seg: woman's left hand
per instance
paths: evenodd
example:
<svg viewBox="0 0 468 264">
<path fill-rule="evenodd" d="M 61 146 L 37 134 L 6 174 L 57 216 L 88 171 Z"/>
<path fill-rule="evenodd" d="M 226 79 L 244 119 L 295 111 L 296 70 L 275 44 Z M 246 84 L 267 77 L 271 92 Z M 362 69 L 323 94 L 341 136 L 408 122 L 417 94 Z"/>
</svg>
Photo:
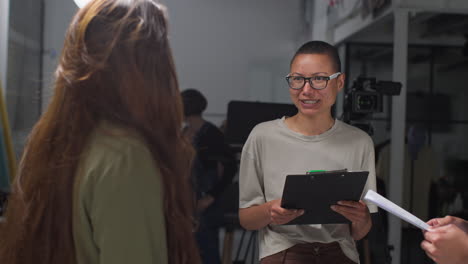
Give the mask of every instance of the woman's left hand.
<svg viewBox="0 0 468 264">
<path fill-rule="evenodd" d="M 359 240 L 366 236 L 372 226 L 372 222 L 369 211 L 366 204 L 361 200 L 359 202 L 351 201 L 339 201 L 337 205 L 332 205 L 331 209 L 340 214 L 352 222 L 351 234 L 352 234 L 354 240 Z"/>
<path fill-rule="evenodd" d="M 207 195 L 198 200 L 197 205 L 197 212 L 200 213 L 204 212 L 214 201 L 214 197 L 210 195 Z"/>
</svg>

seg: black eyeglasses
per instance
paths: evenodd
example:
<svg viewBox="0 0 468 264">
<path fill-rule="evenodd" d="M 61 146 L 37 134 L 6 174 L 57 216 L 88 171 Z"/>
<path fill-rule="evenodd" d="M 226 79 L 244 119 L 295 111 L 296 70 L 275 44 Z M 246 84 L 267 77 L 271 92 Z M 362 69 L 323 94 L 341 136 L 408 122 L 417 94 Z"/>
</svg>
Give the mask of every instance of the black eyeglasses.
<svg viewBox="0 0 468 264">
<path fill-rule="evenodd" d="M 290 88 L 295 90 L 299 90 L 303 88 L 304 87 L 306 82 L 309 82 L 310 86 L 315 89 L 317 90 L 321 90 L 326 88 L 329 81 L 338 77 L 341 73 L 342 72 L 337 72 L 329 76 L 315 76 L 311 77 L 295 76 L 287 76 L 286 79 Z"/>
</svg>

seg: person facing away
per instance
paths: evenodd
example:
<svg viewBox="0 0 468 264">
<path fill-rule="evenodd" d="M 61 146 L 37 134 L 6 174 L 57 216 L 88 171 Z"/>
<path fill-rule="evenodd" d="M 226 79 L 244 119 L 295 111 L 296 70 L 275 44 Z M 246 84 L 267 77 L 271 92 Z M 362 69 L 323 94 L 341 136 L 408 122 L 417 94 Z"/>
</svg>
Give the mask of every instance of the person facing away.
<svg viewBox="0 0 468 264">
<path fill-rule="evenodd" d="M 189 176 L 193 150 L 189 142 L 182 135 L 182 104 L 172 56 L 168 40 L 167 23 L 163 7 L 154 0 L 94 0 L 77 12 L 68 29 L 56 74 L 54 94 L 48 107 L 31 132 L 22 157 L 6 212 L 6 221 L 0 225 L 0 258 L 2 263 L 76 264 L 163 263 L 201 263 L 193 234 L 194 212 Z"/>
<path fill-rule="evenodd" d="M 258 230 L 261 263 L 358 263 L 359 259 L 354 240 L 360 240 L 368 233 L 372 225 L 370 212 L 377 212 L 375 205 L 367 205 L 362 201 L 342 201 L 330 208 L 350 220 L 352 224 L 304 225 L 283 225 L 304 214 L 304 210 L 289 210 L 281 207 L 281 198 L 286 175 L 291 174 L 302 174 L 310 170 L 334 170 L 341 169 L 370 171 L 363 193 L 370 189 L 375 190 L 376 186 L 373 142 L 365 132 L 332 118 L 331 109 L 336 99 L 337 93 L 343 88 L 345 76 L 340 72 L 341 64 L 336 48 L 328 43 L 317 41 L 310 41 L 300 47 L 292 59 L 287 79 L 290 98 L 299 111 L 296 115 L 258 124 L 251 132 L 242 151 L 239 179 L 240 203 L 239 215 L 241 225 L 247 230 Z M 301 262 L 293 262 L 298 258 Z M 323 188 L 333 188 L 331 185 Z"/>
<path fill-rule="evenodd" d="M 424 232 L 424 236 L 425 240 L 421 242 L 421 248 L 425 251 L 428 256 L 438 264 L 464 264 L 468 263 L 468 221 L 454 216 L 447 216 L 442 218 L 434 218 L 427 222 L 431 227 L 429 231 Z"/>
<path fill-rule="evenodd" d="M 199 226 L 196 233 L 196 237 L 203 263 L 212 264 L 220 263 L 219 248 L 219 229 L 223 221 L 223 217 L 222 204 L 220 204 L 220 198 L 233 179 L 237 170 L 237 162 L 229 146 L 226 144 L 223 133 L 213 124 L 203 119 L 202 115 L 207 106 L 207 101 L 204 95 L 199 91 L 195 89 L 187 89 L 181 93 L 184 107 L 185 123 L 186 126 L 184 132 L 192 142 L 196 152 L 196 157 L 193 164 L 192 177 L 197 203 L 197 207 Z"/>
</svg>

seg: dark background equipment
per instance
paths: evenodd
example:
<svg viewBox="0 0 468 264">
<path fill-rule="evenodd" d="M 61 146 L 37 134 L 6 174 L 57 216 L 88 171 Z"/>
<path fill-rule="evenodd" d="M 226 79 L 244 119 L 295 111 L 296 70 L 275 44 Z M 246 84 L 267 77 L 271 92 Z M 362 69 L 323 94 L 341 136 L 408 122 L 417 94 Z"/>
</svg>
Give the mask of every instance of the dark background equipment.
<svg viewBox="0 0 468 264">
<path fill-rule="evenodd" d="M 407 93 L 407 102 L 406 117 L 408 123 L 423 123 L 428 129 L 430 128 L 431 132 L 439 132 L 437 133 L 448 132 L 451 130 L 451 124 L 447 121 L 452 119 L 452 105 L 450 96 L 448 94 L 436 93 L 425 93 L 421 91 L 415 92 Z"/>
<path fill-rule="evenodd" d="M 252 129 L 259 123 L 272 120 L 286 116 L 294 116 L 297 112 L 297 108 L 292 104 L 271 103 L 267 103 L 243 101 L 231 101 L 228 105 L 227 117 L 226 138 L 227 143 L 231 145 L 240 145 L 244 144 Z"/>
<path fill-rule="evenodd" d="M 231 101 L 228 105 L 225 133 L 225 140 L 235 152 L 240 152 L 251 131 L 257 124 L 287 116 L 294 116 L 297 112 L 297 108 L 292 104 L 272 103 L 245 101 Z M 237 264 L 248 263 L 248 255 L 251 258 L 249 263 L 255 263 L 254 258 L 258 257 L 257 245 L 256 241 L 257 237 L 256 231 L 251 232 L 241 228 L 239 221 L 238 211 L 239 199 L 239 188 L 238 182 L 234 182 L 220 198 L 220 204 L 223 204 L 223 224 L 226 233 L 224 241 L 225 245 L 223 251 L 223 260 Z M 233 245 L 234 241 L 234 231 L 238 229 L 242 229 L 242 236 L 240 241 L 237 245 Z M 234 261 L 232 260 L 231 249 L 237 248 Z"/>
<path fill-rule="evenodd" d="M 383 95 L 391 96 L 400 95 L 402 84 L 397 82 L 389 81 L 378 81 L 374 78 L 359 76 L 353 83 L 352 87 L 348 89 L 345 95 L 343 116 L 342 118 L 344 122 L 358 127 L 365 131 L 372 136 L 373 130 L 367 120 L 374 113 L 378 113 L 383 111 Z"/>
</svg>

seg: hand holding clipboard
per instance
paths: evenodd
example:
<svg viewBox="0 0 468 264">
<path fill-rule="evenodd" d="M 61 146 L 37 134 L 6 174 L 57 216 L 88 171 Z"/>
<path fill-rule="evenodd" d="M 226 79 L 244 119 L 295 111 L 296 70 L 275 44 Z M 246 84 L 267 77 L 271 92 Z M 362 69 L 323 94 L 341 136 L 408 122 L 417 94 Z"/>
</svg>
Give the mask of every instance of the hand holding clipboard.
<svg viewBox="0 0 468 264">
<path fill-rule="evenodd" d="M 350 223 L 350 221 L 342 215 L 334 211 L 330 207 L 337 204 L 340 201 L 359 201 L 367 180 L 368 172 L 366 171 L 349 172 L 341 170 L 339 171 L 331 171 L 327 172 L 319 171 L 308 172 L 307 174 L 299 175 L 287 175 L 284 187 L 281 206 L 287 209 L 304 209 L 305 213 L 288 223 L 288 225 L 301 224 L 329 224 Z"/>
<path fill-rule="evenodd" d="M 286 224 L 303 215 L 304 214 L 304 210 L 300 209 L 287 209 L 281 206 L 281 199 L 277 199 L 269 202 L 270 204 L 270 216 L 271 220 L 270 224 L 275 225 L 281 225 Z"/>
</svg>

